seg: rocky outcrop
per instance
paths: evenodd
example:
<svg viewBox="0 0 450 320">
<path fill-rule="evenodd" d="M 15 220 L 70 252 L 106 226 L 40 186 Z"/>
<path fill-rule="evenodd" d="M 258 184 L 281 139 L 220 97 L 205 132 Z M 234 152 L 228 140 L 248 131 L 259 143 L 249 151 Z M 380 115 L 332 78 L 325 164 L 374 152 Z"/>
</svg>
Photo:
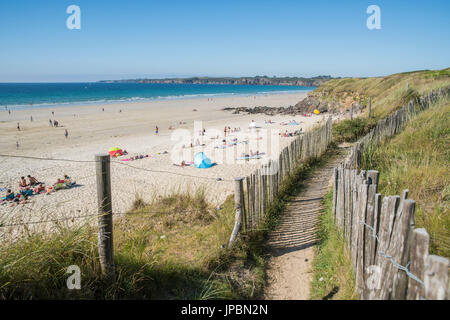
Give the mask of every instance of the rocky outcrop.
<svg viewBox="0 0 450 320">
<path fill-rule="evenodd" d="M 248 114 L 263 114 L 272 116 L 277 114 L 286 115 L 299 115 L 312 113 L 316 109 L 323 113 L 327 112 L 332 113 L 337 113 L 348 112 L 353 106 L 353 112 L 355 113 L 365 108 L 357 102 L 354 102 L 347 108 L 338 102 L 332 101 L 321 100 L 313 96 L 309 96 L 293 106 L 285 107 L 270 107 L 266 106 L 246 107 L 240 107 L 234 108 L 228 107 L 221 110 L 232 111 L 233 114 L 247 113 Z"/>
</svg>

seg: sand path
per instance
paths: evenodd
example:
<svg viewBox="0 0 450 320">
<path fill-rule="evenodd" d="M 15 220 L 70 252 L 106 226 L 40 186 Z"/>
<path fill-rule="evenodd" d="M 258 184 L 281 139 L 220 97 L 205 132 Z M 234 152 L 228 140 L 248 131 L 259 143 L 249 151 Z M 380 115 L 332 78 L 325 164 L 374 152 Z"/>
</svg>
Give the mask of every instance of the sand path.
<svg viewBox="0 0 450 320">
<path fill-rule="evenodd" d="M 289 201 L 286 207 L 285 212 L 279 225 L 270 235 L 268 245 L 270 257 L 267 272 L 268 280 L 264 298 L 271 300 L 305 300 L 309 298 L 310 286 L 312 279 L 311 267 L 314 256 L 314 246 L 317 242 L 316 232 L 319 214 L 323 208 L 321 201 L 329 189 L 334 169 L 344 157 L 345 152 L 341 150 L 328 160 L 326 164 L 315 170 L 305 183 L 305 188 L 296 196 Z"/>
</svg>

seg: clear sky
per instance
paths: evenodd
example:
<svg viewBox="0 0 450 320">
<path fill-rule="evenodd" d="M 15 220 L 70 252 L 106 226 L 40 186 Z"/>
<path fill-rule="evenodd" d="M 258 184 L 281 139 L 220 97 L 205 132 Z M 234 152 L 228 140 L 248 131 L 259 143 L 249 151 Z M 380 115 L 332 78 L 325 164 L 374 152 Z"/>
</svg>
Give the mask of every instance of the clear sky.
<svg viewBox="0 0 450 320">
<path fill-rule="evenodd" d="M 17 0 L 12 1 L 0 0 L 0 81 L 34 82 L 41 81 L 89 81 L 141 77 L 197 76 L 242 76 L 246 75 L 307 76 L 325 75 L 340 76 L 376 76 L 421 69 L 442 69 L 450 66 L 450 0 L 385 0 L 338 0 L 287 1 L 283 0 L 170 1 L 136 0 L 46 0 L 39 1 Z M 67 7 L 74 4 L 81 8 L 81 30 L 70 30 L 66 27 Z M 381 30 L 369 30 L 365 24 L 369 15 L 365 12 L 369 5 L 378 5 L 381 10 Z"/>
</svg>

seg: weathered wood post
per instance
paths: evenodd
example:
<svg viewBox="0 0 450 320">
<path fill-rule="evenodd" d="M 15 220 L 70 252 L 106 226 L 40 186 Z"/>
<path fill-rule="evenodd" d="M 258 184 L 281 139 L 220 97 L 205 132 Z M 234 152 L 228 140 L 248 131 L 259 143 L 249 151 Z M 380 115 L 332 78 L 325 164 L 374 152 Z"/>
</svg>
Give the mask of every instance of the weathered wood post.
<svg viewBox="0 0 450 320">
<path fill-rule="evenodd" d="M 429 244 L 429 236 L 427 232 L 423 227 L 419 229 L 415 229 L 413 232 L 410 251 L 410 272 L 420 280 L 423 281 L 424 277 L 425 269 L 425 262 L 428 256 Z M 409 283 L 407 294 L 407 300 L 418 300 L 422 299 L 425 295 L 425 289 L 423 285 L 414 279 L 410 278 Z"/>
<path fill-rule="evenodd" d="M 429 255 L 425 261 L 425 273 L 424 278 L 425 290 L 425 299 L 430 300 L 445 300 L 447 297 L 447 289 L 449 260 L 443 257 L 438 256 L 434 255 Z"/>
<path fill-rule="evenodd" d="M 337 199 L 338 181 L 338 168 L 335 167 L 334 169 L 333 184 L 333 201 L 332 212 L 334 220 L 335 224 L 336 222 L 336 205 Z"/>
<path fill-rule="evenodd" d="M 243 188 L 243 182 L 244 178 L 242 177 L 238 177 L 234 179 L 235 183 L 234 199 L 235 205 L 235 225 L 231 234 L 228 246 L 230 248 L 236 240 L 242 225 L 242 219 L 243 217 L 242 212 L 243 208 L 242 208 Z"/>
<path fill-rule="evenodd" d="M 102 274 L 108 281 L 113 282 L 115 281 L 115 269 L 113 247 L 113 228 L 112 205 L 111 188 L 110 165 L 110 156 L 107 154 L 100 154 L 95 155 L 96 167 L 97 192 L 98 198 L 98 211 L 99 215 L 98 222 L 99 229 L 98 234 L 98 250 Z"/>
</svg>

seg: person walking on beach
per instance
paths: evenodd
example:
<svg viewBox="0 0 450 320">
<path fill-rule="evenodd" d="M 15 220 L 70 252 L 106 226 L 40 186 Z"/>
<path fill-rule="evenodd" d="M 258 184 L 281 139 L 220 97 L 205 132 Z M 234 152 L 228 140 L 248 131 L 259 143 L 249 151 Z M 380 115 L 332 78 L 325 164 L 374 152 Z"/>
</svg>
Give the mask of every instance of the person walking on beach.
<svg viewBox="0 0 450 320">
<path fill-rule="evenodd" d="M 155 134 L 158 135 L 159 129 L 157 125 L 155 129 Z"/>
<path fill-rule="evenodd" d="M 49 124 L 52 128 L 53 124 L 52 121 L 53 120 L 49 119 Z"/>
<path fill-rule="evenodd" d="M 68 137 L 68 131 L 69 130 L 65 129 L 65 133 L 64 133 L 66 140 Z"/>
<path fill-rule="evenodd" d="M 52 111 L 52 115 L 54 116 L 54 111 Z"/>
<path fill-rule="evenodd" d="M 20 142 L 16 141 L 16 148 L 18 151 L 19 147 L 19 143 Z"/>
<path fill-rule="evenodd" d="M 30 122 L 33 122 L 33 118 L 34 117 L 30 116 Z"/>
<path fill-rule="evenodd" d="M 18 121 L 17 126 L 18 131 L 20 131 L 20 125 Z"/>
</svg>

